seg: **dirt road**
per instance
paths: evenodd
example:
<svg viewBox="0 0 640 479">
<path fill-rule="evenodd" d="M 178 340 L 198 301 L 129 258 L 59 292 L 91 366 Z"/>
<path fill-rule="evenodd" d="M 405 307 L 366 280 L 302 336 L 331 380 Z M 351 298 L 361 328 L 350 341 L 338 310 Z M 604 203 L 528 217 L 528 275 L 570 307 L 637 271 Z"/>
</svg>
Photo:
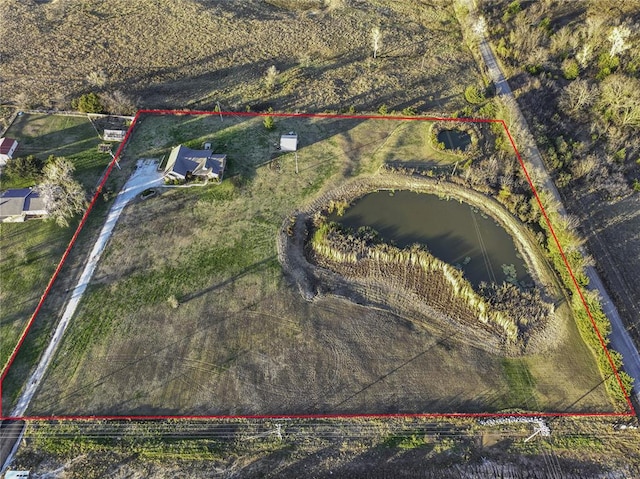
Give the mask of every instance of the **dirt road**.
<svg viewBox="0 0 640 479">
<path fill-rule="evenodd" d="M 160 175 L 157 171 L 157 163 L 152 160 L 140 160 L 133 174 L 118 195 L 110 210 L 99 237 L 94 246 L 80 278 L 72 292 L 71 297 L 65 308 L 63 315 L 57 326 L 50 342 L 42 356 L 37 367 L 30 377 L 26 387 L 23 391 L 15 407 L 11 413 L 11 417 L 19 417 L 23 416 L 41 381 L 44 376 L 67 327 L 95 270 L 102 253 L 112 233 L 118 219 L 125 206 L 139 193 L 148 188 L 161 185 L 162 180 Z"/>
<path fill-rule="evenodd" d="M 529 164 L 528 168 L 537 170 L 537 176 L 541 182 L 541 188 L 552 194 L 560 206 L 559 211 L 561 215 L 567 216 L 561 196 L 545 166 L 541 155 L 530 132 L 527 122 L 520 109 L 481 26 L 485 20 L 480 20 L 474 0 L 460 0 L 468 9 L 471 23 L 478 26 L 472 30 L 477 36 L 482 57 L 487 67 L 488 73 L 496 88 L 496 93 L 509 108 L 513 121 L 517 125 L 525 139 L 525 147 L 520 150 L 522 157 Z M 586 267 L 586 273 L 590 280 L 589 289 L 598 291 L 601 297 L 603 310 L 611 322 L 612 329 L 610 340 L 612 348 L 621 353 L 624 359 L 624 369 L 635 381 L 634 396 L 640 401 L 640 355 L 625 327 L 620 315 L 604 286 L 594 266 Z"/>
</svg>

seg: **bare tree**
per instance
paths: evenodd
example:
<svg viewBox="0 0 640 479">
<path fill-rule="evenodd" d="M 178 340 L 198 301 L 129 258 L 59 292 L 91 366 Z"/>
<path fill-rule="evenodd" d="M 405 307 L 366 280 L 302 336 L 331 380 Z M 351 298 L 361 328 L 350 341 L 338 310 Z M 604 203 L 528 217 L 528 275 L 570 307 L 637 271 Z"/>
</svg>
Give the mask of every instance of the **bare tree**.
<svg viewBox="0 0 640 479">
<path fill-rule="evenodd" d="M 601 95 L 600 94 L 599 106 L 604 113 L 604 117 L 620 127 L 640 127 L 640 80 L 620 74 L 616 74 L 608 77 L 602 82 Z"/>
<path fill-rule="evenodd" d="M 560 96 L 559 105 L 563 112 L 577 119 L 595 102 L 598 94 L 597 87 L 590 85 L 588 81 L 584 80 L 575 80 L 567 85 L 563 90 Z"/>
<path fill-rule="evenodd" d="M 89 73 L 86 77 L 87 82 L 92 86 L 99 87 L 99 88 L 103 87 L 107 84 L 108 80 L 107 74 L 102 70 L 94 70 Z"/>
<path fill-rule="evenodd" d="M 267 90 L 272 90 L 275 85 L 277 79 L 278 71 L 274 65 L 272 65 L 266 70 L 265 77 L 265 86 Z"/>
<path fill-rule="evenodd" d="M 571 169 L 574 179 L 579 179 L 584 177 L 585 179 L 590 180 L 591 179 L 600 163 L 599 159 L 593 154 L 590 154 L 585 157 L 573 162 L 571 166 Z"/>
<path fill-rule="evenodd" d="M 630 29 L 625 26 L 618 26 L 613 28 L 608 38 L 611 43 L 611 47 L 609 55 L 613 57 L 617 55 L 630 47 L 630 45 L 626 43 L 626 39 L 630 36 L 631 33 Z"/>
<path fill-rule="evenodd" d="M 588 65 L 592 55 L 592 48 L 588 43 L 584 43 L 580 51 L 576 55 L 576 59 L 582 68 L 586 68 Z"/>
<path fill-rule="evenodd" d="M 375 59 L 377 56 L 377 54 L 382 45 L 382 33 L 380 28 L 377 26 L 372 28 L 371 32 L 371 36 L 373 52 L 373 58 Z"/>
<path fill-rule="evenodd" d="M 121 114 L 125 115 L 128 114 L 133 115 L 137 110 L 136 103 L 129 97 L 120 90 L 117 90 L 101 95 L 101 98 L 107 111 L 114 114 Z"/>
<path fill-rule="evenodd" d="M 63 157 L 55 158 L 51 157 L 43 169 L 43 176 L 41 182 L 37 187 L 37 189 L 44 201 L 46 209 L 50 218 L 54 219 L 59 226 L 68 226 L 70 218 L 77 213 L 82 212 L 86 206 L 86 200 L 85 193 L 81 185 L 72 176 L 75 167 L 70 161 Z"/>
</svg>

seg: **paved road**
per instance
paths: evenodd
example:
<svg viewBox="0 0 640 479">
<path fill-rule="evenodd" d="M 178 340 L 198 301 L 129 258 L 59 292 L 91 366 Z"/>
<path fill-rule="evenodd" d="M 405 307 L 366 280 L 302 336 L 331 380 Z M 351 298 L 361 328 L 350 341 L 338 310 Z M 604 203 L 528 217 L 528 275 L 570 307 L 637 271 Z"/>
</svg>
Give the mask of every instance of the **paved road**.
<svg viewBox="0 0 640 479">
<path fill-rule="evenodd" d="M 0 473 L 1 475 L 8 466 L 18 447 L 24 433 L 25 422 L 20 420 L 16 421 L 8 420 L 4 420 L 0 422 Z"/>
<path fill-rule="evenodd" d="M 42 380 L 67 327 L 96 268 L 101 255 L 124 207 L 138 194 L 148 188 L 158 186 L 162 183 L 161 175 L 157 171 L 157 163 L 149 160 L 139 162 L 136 169 L 120 192 L 110 210 L 108 216 L 86 264 L 81 276 L 72 292 L 71 297 L 65 308 L 63 315 L 36 369 L 32 374 L 15 407 L 11 413 L 11 417 L 20 417 L 24 415 L 27 408 Z"/>
<path fill-rule="evenodd" d="M 528 164 L 530 172 L 532 167 L 537 171 L 542 188 L 552 194 L 560 206 L 559 212 L 563 215 L 567 215 L 559 192 L 546 169 L 541 155 L 530 132 L 527 122 L 519 107 L 482 28 L 475 28 L 474 31 L 478 38 L 481 53 L 488 70 L 489 75 L 496 87 L 496 94 L 500 96 L 509 109 L 514 123 L 518 125 L 527 145 L 520 150 L 522 157 Z M 595 268 L 587 267 L 586 273 L 590 280 L 589 289 L 598 291 L 602 299 L 603 310 L 611 322 L 612 330 L 610 337 L 610 343 L 613 348 L 622 354 L 624 361 L 624 371 L 634 378 L 635 385 L 633 393 L 636 399 L 640 402 L 640 356 L 636 347 L 626 329 L 619 313 L 604 286 Z M 470 18 L 475 20 L 475 24 L 479 25 L 477 11 L 473 0 L 462 0 L 470 12 Z"/>
</svg>

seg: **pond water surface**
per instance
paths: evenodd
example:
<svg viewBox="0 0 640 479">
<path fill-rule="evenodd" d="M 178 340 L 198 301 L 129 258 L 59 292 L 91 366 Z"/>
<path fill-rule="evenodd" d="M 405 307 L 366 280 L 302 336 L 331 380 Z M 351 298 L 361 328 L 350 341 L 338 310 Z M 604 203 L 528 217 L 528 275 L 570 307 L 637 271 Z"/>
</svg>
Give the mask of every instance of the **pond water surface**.
<svg viewBox="0 0 640 479">
<path fill-rule="evenodd" d="M 463 151 L 469 147 L 471 143 L 471 139 L 470 135 L 466 132 L 459 130 L 454 129 L 450 130 L 444 130 L 439 132 L 437 138 L 438 142 L 444 143 L 445 148 L 450 150 L 457 149 Z"/>
<path fill-rule="evenodd" d="M 381 191 L 368 194 L 359 199 L 345 211 L 343 216 L 331 215 L 329 219 L 356 230 L 363 226 L 369 226 L 378 232 L 383 240 L 404 248 L 416 243 L 423 245 L 436 257 L 463 270 L 467 279 L 476 287 L 483 281 L 501 284 L 504 280 L 523 286 L 532 284 L 523 260 L 516 249 L 513 239 L 504 228 L 472 206 L 453 200 L 444 200 L 435 195 L 403 191 L 395 192 Z"/>
</svg>

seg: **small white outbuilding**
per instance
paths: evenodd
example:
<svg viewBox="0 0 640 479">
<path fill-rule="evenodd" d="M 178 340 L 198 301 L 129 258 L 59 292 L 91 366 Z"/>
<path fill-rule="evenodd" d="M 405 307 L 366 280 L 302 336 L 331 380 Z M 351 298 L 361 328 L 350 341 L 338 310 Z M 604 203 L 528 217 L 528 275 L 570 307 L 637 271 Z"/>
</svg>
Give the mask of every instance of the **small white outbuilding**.
<svg viewBox="0 0 640 479">
<path fill-rule="evenodd" d="M 104 141 L 110 141 L 119 142 L 123 141 L 126 135 L 126 130 L 116 130 L 106 129 L 105 128 L 103 137 Z"/>
<path fill-rule="evenodd" d="M 280 144 L 280 150 L 286 152 L 292 152 L 297 151 L 297 147 L 298 137 L 294 132 L 289 132 L 291 133 L 281 135 Z"/>
<path fill-rule="evenodd" d="M 8 470 L 5 475 L 5 479 L 29 479 L 30 477 L 30 471 L 22 471 Z"/>
</svg>

